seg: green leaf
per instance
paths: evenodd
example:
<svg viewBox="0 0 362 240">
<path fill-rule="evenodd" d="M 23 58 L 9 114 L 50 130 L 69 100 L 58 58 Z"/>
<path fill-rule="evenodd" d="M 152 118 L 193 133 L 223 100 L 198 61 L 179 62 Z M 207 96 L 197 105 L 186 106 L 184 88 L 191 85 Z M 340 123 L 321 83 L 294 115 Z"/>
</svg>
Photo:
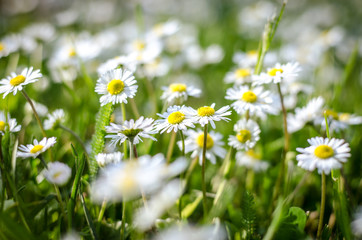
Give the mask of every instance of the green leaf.
<svg viewBox="0 0 362 240">
<path fill-rule="evenodd" d="M 255 203 L 253 195 L 247 191 L 245 191 L 244 194 L 241 207 L 242 207 L 242 228 L 245 230 L 246 234 L 246 239 L 254 239 L 254 237 L 256 230 L 256 218 Z"/>
<path fill-rule="evenodd" d="M 296 218 L 292 223 L 292 224 L 296 224 L 301 232 L 303 232 L 305 227 L 307 218 L 306 214 L 304 210 L 298 207 L 293 207 L 289 208 L 289 213 L 287 214 L 295 216 Z"/>
<path fill-rule="evenodd" d="M 201 201 L 203 197 L 201 193 L 200 193 L 198 197 L 191 203 L 190 203 L 184 207 L 181 213 L 182 218 L 185 219 L 191 216 L 193 212 L 194 212 Z"/>
</svg>

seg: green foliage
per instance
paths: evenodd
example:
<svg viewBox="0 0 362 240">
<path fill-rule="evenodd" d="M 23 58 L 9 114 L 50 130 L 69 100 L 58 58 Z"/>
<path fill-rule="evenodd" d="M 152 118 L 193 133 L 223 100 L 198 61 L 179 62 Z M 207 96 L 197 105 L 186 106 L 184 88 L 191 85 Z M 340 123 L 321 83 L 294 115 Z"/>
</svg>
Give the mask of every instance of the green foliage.
<svg viewBox="0 0 362 240">
<path fill-rule="evenodd" d="M 245 238 L 243 239 L 252 240 L 250 239 L 255 239 L 256 231 L 256 216 L 255 203 L 253 195 L 247 191 L 245 191 L 243 197 L 241 206 L 242 214 L 242 227 L 246 234 Z"/>
<path fill-rule="evenodd" d="M 275 239 L 304 239 L 305 237 L 304 229 L 306 222 L 307 217 L 304 211 L 298 207 L 293 207 L 289 208 L 288 214 L 283 217 L 278 231 L 276 232 Z"/>
</svg>

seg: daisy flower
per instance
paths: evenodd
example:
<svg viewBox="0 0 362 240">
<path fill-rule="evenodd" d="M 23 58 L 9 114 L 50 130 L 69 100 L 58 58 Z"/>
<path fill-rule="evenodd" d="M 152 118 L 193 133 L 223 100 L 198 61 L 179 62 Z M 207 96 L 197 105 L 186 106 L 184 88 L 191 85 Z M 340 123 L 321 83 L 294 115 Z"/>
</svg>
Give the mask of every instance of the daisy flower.
<svg viewBox="0 0 362 240">
<path fill-rule="evenodd" d="M 193 117 L 196 122 L 200 123 L 203 128 L 206 124 L 210 123 L 213 128 L 215 129 L 216 127 L 214 121 L 220 121 L 222 120 L 227 121 L 231 120 L 229 118 L 225 117 L 231 115 L 231 111 L 228 111 L 230 107 L 228 105 L 223 107 L 216 111 L 215 112 L 214 106 L 215 108 L 215 103 L 214 103 L 210 106 L 205 106 L 201 107 L 196 110 L 190 107 L 185 110 L 185 114 Z"/>
<path fill-rule="evenodd" d="M 11 119 L 9 113 L 6 118 L 4 112 L 0 111 L 0 135 L 4 135 L 6 130 L 8 129 L 8 131 L 13 133 L 18 132 L 20 131 L 21 127 L 20 125 L 17 125 L 17 123 L 16 119 Z"/>
<path fill-rule="evenodd" d="M 145 194 L 149 194 L 161 188 L 166 183 L 168 179 L 181 173 L 187 167 L 187 161 L 183 158 L 176 159 L 172 164 L 167 164 L 165 158 L 162 154 L 158 154 L 152 157 L 148 155 L 142 156 L 138 158 L 138 161 L 126 161 L 115 164 L 109 165 L 101 171 L 100 175 L 93 183 L 91 187 L 91 192 L 93 200 L 98 203 L 101 203 L 105 200 L 114 202 L 134 199 L 140 196 L 142 192 Z"/>
<path fill-rule="evenodd" d="M 5 57 L 14 52 L 18 51 L 19 47 L 18 41 L 17 41 L 15 36 L 13 35 L 9 35 L 11 36 L 7 36 L 0 40 L 0 58 Z"/>
<path fill-rule="evenodd" d="M 132 144 L 137 144 L 142 141 L 141 137 L 144 138 L 149 138 L 156 142 L 157 140 L 149 134 L 154 134 L 158 133 L 154 130 L 153 121 L 155 121 L 151 118 L 145 118 L 142 116 L 136 121 L 132 119 L 128 121 L 126 121 L 121 125 L 110 123 L 110 126 L 105 127 L 107 133 L 114 133 L 111 135 L 106 135 L 105 138 L 110 138 L 111 140 L 110 145 L 114 146 L 123 143 L 127 138 L 134 143 Z"/>
<path fill-rule="evenodd" d="M 123 157 L 123 153 L 119 152 L 115 152 L 113 153 L 101 153 L 96 155 L 96 160 L 98 164 L 100 167 L 104 167 L 110 164 L 115 164 L 121 162 Z"/>
<path fill-rule="evenodd" d="M 260 128 L 256 122 L 250 119 L 248 120 L 242 119 L 237 122 L 234 126 L 234 130 L 236 133 L 236 135 L 230 135 L 228 141 L 229 141 L 229 145 L 237 149 L 238 150 L 243 150 L 243 149 L 247 150 L 254 147 L 256 143 L 260 138 L 259 136 L 260 132 Z"/>
<path fill-rule="evenodd" d="M 65 185 L 68 181 L 71 176 L 71 168 L 67 165 L 63 163 L 56 161 L 57 162 L 52 162 L 48 164 L 48 168 L 43 170 L 42 173 L 47 180 L 49 182 L 56 185 L 61 186 Z"/>
<path fill-rule="evenodd" d="M 108 70 L 109 71 L 116 69 L 120 67 L 128 70 L 132 72 L 135 72 L 136 70 L 136 66 L 135 62 L 131 61 L 128 56 L 118 56 L 108 60 L 104 63 L 99 66 L 97 70 L 98 74 L 101 75 L 105 74 Z"/>
<path fill-rule="evenodd" d="M 245 114 L 248 110 L 251 115 L 255 115 L 263 117 L 267 113 L 275 114 L 276 109 L 270 105 L 274 102 L 270 96 L 269 98 L 270 92 L 268 91 L 263 91 L 263 87 L 258 87 L 251 89 L 247 86 L 241 86 L 227 89 L 227 91 L 225 99 L 236 101 L 231 105 L 238 114 Z"/>
<path fill-rule="evenodd" d="M 194 97 L 199 97 L 201 93 L 201 90 L 192 86 L 188 86 L 184 83 L 173 83 L 168 86 L 166 86 L 162 87 L 163 93 L 161 97 L 161 99 L 165 100 L 167 103 L 172 104 L 176 103 L 181 104 L 187 100 L 189 96 Z"/>
<path fill-rule="evenodd" d="M 249 68 L 238 68 L 234 70 L 227 73 L 224 79 L 224 82 L 227 83 L 233 83 L 236 85 L 240 85 L 251 82 L 252 70 Z"/>
<path fill-rule="evenodd" d="M 206 150 L 206 159 L 209 159 L 212 164 L 216 164 L 216 156 L 221 157 L 219 158 L 224 158 L 226 154 L 226 150 L 222 147 L 224 144 L 222 141 L 223 135 L 214 131 L 210 131 L 207 135 Z M 198 157 L 201 166 L 202 160 L 202 156 L 204 141 L 204 132 L 201 130 L 196 131 L 192 130 L 188 130 L 186 133 L 187 138 L 185 140 L 185 153 L 192 152 L 191 157 L 193 158 Z M 178 145 L 181 150 L 182 147 L 182 142 L 179 140 Z"/>
<path fill-rule="evenodd" d="M 165 113 L 161 114 L 156 114 L 162 118 L 155 121 L 155 127 L 157 132 L 161 132 L 161 133 L 165 132 L 169 133 L 172 131 L 176 132 L 179 130 L 186 130 L 188 126 L 189 127 L 195 128 L 194 123 L 195 121 L 193 119 L 186 115 L 186 110 L 190 107 L 181 106 L 173 105 L 175 106 L 170 106 Z"/>
<path fill-rule="evenodd" d="M 301 168 L 311 171 L 313 171 L 316 167 L 318 170 L 319 175 L 323 172 L 328 175 L 332 169 L 338 169 L 342 167 L 342 163 L 346 162 L 347 158 L 351 156 L 350 151 L 349 144 L 342 139 L 337 139 L 333 138 L 331 139 L 319 137 L 308 139 L 310 146 L 306 148 L 297 148 L 296 150 L 301 153 L 296 158 L 298 162 L 298 166 L 303 167 Z"/>
<path fill-rule="evenodd" d="M 236 157 L 235 157 L 237 161 L 236 163 L 240 166 L 244 166 L 249 169 L 253 169 L 255 172 L 259 172 L 267 170 L 269 166 L 269 163 L 265 161 L 261 160 L 261 156 L 254 151 L 255 150 L 250 149 L 249 151 L 243 152 L 240 151 L 236 153 Z"/>
<path fill-rule="evenodd" d="M 107 105 L 105 104 L 112 102 L 112 104 L 123 103 L 127 103 L 127 98 L 133 98 L 137 91 L 138 86 L 133 84 L 137 83 L 131 71 L 119 69 L 114 69 L 116 70 L 109 71 L 102 75 L 98 80 L 95 90 L 98 94 L 104 95 L 100 98 L 101 106 Z"/>
<path fill-rule="evenodd" d="M 133 41 L 128 44 L 126 44 L 126 50 L 129 54 L 127 55 L 131 60 L 136 62 L 139 64 L 146 63 L 151 61 L 158 57 L 161 54 L 163 46 L 161 42 L 158 38 L 151 37 L 147 37 L 144 39 L 138 39 Z"/>
<path fill-rule="evenodd" d="M 6 79 L 2 79 L 0 82 L 0 93 L 4 93 L 3 98 L 5 98 L 9 93 L 13 92 L 13 95 L 16 95 L 17 92 L 22 90 L 24 85 L 38 81 L 41 76 L 42 78 L 42 75 L 39 70 L 37 70 L 33 71 L 33 67 L 29 67 L 31 68 L 26 68 L 22 71 L 20 75 L 18 75 L 14 72 L 9 75 Z"/>
<path fill-rule="evenodd" d="M 56 109 L 56 110 L 52 112 L 53 113 L 47 115 L 48 119 L 47 118 L 44 122 L 44 129 L 47 130 L 55 128 L 60 124 L 64 122 L 65 120 L 65 114 L 63 109 Z"/>
<path fill-rule="evenodd" d="M 30 157 L 36 158 L 38 155 L 44 152 L 51 147 L 56 143 L 56 137 L 46 138 L 45 137 L 39 142 L 35 139 L 34 138 L 33 144 L 22 145 L 18 148 L 17 157 L 27 158 Z"/>
<path fill-rule="evenodd" d="M 168 21 L 163 23 L 159 23 L 153 26 L 149 34 L 151 35 L 149 36 L 154 36 L 160 38 L 169 36 L 175 34 L 180 28 L 180 22 L 177 20 L 168 20 Z"/>
<path fill-rule="evenodd" d="M 268 73 L 261 73 L 261 74 L 257 76 L 253 76 L 253 85 L 255 85 L 268 84 L 272 82 L 276 84 L 276 83 L 280 83 L 283 80 L 294 80 L 292 79 L 299 75 L 298 74 L 301 70 L 299 64 L 300 63 L 291 63 L 283 64 L 277 63 L 273 68 L 269 68 L 267 72 Z"/>
<path fill-rule="evenodd" d="M 315 119 L 314 123 L 318 125 L 321 125 L 323 129 L 326 129 L 326 125 L 324 115 L 326 112 L 329 125 L 329 128 L 331 132 L 339 132 L 347 128 L 351 125 L 357 125 L 362 124 L 362 117 L 354 114 L 344 113 L 338 113 L 332 110 L 328 109 L 327 109 L 317 118 Z"/>
</svg>

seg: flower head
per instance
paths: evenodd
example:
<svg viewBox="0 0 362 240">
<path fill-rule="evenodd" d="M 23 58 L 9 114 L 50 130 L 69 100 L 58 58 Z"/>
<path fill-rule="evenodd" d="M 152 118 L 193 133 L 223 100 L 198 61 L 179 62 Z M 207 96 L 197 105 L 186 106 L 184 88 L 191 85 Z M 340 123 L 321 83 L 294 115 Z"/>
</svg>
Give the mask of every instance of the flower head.
<svg viewBox="0 0 362 240">
<path fill-rule="evenodd" d="M 173 105 L 169 107 L 166 112 L 162 114 L 157 114 L 163 119 L 158 119 L 155 123 L 157 132 L 161 131 L 161 133 L 165 132 L 169 133 L 172 131 L 176 132 L 179 130 L 186 130 L 188 126 L 189 127 L 195 127 L 194 124 L 194 120 L 189 116 L 185 113 L 188 108 L 189 107 Z"/>
<path fill-rule="evenodd" d="M 251 149 L 245 152 L 239 151 L 236 154 L 237 164 L 241 166 L 244 166 L 249 169 L 253 169 L 256 172 L 265 171 L 269 167 L 269 163 L 265 161 L 261 160 L 261 156 L 254 151 L 254 150 Z"/>
<path fill-rule="evenodd" d="M 5 116 L 4 112 L 0 111 L 0 135 L 4 135 L 7 130 L 10 132 L 14 133 L 15 132 L 19 132 L 21 128 L 21 126 L 19 125 L 17 125 L 17 123 L 16 119 L 11 119 L 9 113 L 7 117 Z"/>
<path fill-rule="evenodd" d="M 13 92 L 13 95 L 16 95 L 17 92 L 22 90 L 25 85 L 38 81 L 41 76 L 42 78 L 42 75 L 39 70 L 37 70 L 33 71 L 33 67 L 29 67 L 31 68 L 26 68 L 18 75 L 14 72 L 9 75 L 6 79 L 2 79 L 0 82 L 0 93 L 4 93 L 3 98 L 5 98 L 9 93 Z"/>
<path fill-rule="evenodd" d="M 189 96 L 194 97 L 199 97 L 201 93 L 201 90 L 196 88 L 192 86 L 188 86 L 187 84 L 183 83 L 173 83 L 166 87 L 161 87 L 164 91 L 161 97 L 164 100 L 170 104 L 175 104 L 173 103 L 181 104 L 187 100 Z"/>
<path fill-rule="evenodd" d="M 236 85 L 240 85 L 251 82 L 252 70 L 249 68 L 245 68 L 239 67 L 241 68 L 236 68 L 236 69 L 227 73 L 224 79 L 224 82 L 227 83 L 233 83 Z"/>
<path fill-rule="evenodd" d="M 43 170 L 42 173 L 47 180 L 51 183 L 60 186 L 66 184 L 71 176 L 71 168 L 67 165 L 63 163 L 59 162 L 55 161 L 57 162 L 52 162 L 48 164 L 48 168 Z"/>
<path fill-rule="evenodd" d="M 132 119 L 128 121 L 126 121 L 121 125 L 110 123 L 110 126 L 106 126 L 106 132 L 114 134 L 104 136 L 111 139 L 111 145 L 115 145 L 123 143 L 127 138 L 135 144 L 137 144 L 142 141 L 141 137 L 145 138 L 149 138 L 155 141 L 158 141 L 149 134 L 154 134 L 158 133 L 154 130 L 153 121 L 155 121 L 151 118 L 145 118 L 142 116 L 136 121 Z"/>
<path fill-rule="evenodd" d="M 268 73 L 262 73 L 258 76 L 253 76 L 253 85 L 255 85 L 268 84 L 272 82 L 276 84 L 276 83 L 280 83 L 283 80 L 294 80 L 294 79 L 298 74 L 301 70 L 298 63 L 291 63 L 283 64 L 277 63 L 273 68 L 269 68 L 267 72 Z"/>
<path fill-rule="evenodd" d="M 222 147 L 224 144 L 222 141 L 223 136 L 219 133 L 211 131 L 207 134 L 206 149 L 206 159 L 209 159 L 214 165 L 216 162 L 216 156 L 221 157 L 219 158 L 224 158 L 226 154 L 226 150 Z M 195 131 L 190 129 L 186 133 L 187 137 L 185 141 L 185 153 L 192 152 L 191 157 L 199 157 L 199 161 L 201 166 L 202 158 L 202 154 L 204 143 L 204 132 L 201 130 Z M 178 145 L 181 150 L 182 144 L 179 140 Z"/>
<path fill-rule="evenodd" d="M 203 128 L 206 124 L 210 123 L 213 128 L 215 129 L 216 127 L 214 121 L 218 121 L 225 120 L 223 121 L 227 121 L 231 120 L 225 116 L 227 116 L 231 115 L 231 111 L 228 111 L 230 107 L 228 105 L 223 107 L 218 110 L 215 111 L 215 103 L 214 103 L 210 106 L 205 106 L 201 107 L 196 110 L 192 108 L 188 108 L 185 110 L 185 114 L 193 117 L 196 122 L 200 123 Z"/>
<path fill-rule="evenodd" d="M 256 143 L 259 139 L 260 129 L 257 123 L 251 119 L 247 120 L 243 119 L 237 122 L 234 126 L 234 130 L 237 134 L 229 136 L 229 145 L 239 150 L 243 150 L 243 149 L 247 150 L 254 147 Z"/>
<path fill-rule="evenodd" d="M 115 164 L 121 162 L 123 157 L 123 153 L 119 152 L 115 152 L 113 153 L 101 153 L 96 155 L 96 160 L 98 164 L 100 167 L 104 167 L 110 164 Z"/>
<path fill-rule="evenodd" d="M 127 98 L 133 98 L 137 91 L 138 86 L 134 84 L 137 82 L 134 78 L 133 73 L 127 70 L 117 69 L 106 72 L 98 80 L 95 90 L 98 94 L 104 95 L 100 98 L 101 106 L 105 105 L 108 103 L 112 102 L 112 104 L 123 103 L 127 103 Z"/>
<path fill-rule="evenodd" d="M 63 109 L 56 109 L 56 110 L 52 112 L 53 113 L 47 115 L 48 119 L 47 118 L 44 122 L 44 129 L 47 130 L 54 128 L 55 128 L 60 124 L 64 122 L 65 118 L 65 114 Z"/>
<path fill-rule="evenodd" d="M 45 137 L 39 142 L 35 139 L 34 138 L 33 144 L 22 145 L 18 148 L 17 157 L 27 158 L 30 157 L 36 158 L 38 155 L 44 152 L 51 147 L 56 143 L 56 137 L 47 138 Z"/>
<path fill-rule="evenodd" d="M 322 173 L 329 174 L 332 169 L 338 169 L 342 167 L 342 163 L 346 162 L 349 156 L 351 156 L 350 151 L 349 144 L 342 139 L 337 139 L 333 138 L 331 139 L 319 137 L 308 139 L 310 146 L 306 148 L 298 148 L 296 150 L 302 154 L 297 155 L 298 166 L 299 166 L 307 170 L 312 171 L 316 168 L 318 169 L 318 173 Z"/>
</svg>

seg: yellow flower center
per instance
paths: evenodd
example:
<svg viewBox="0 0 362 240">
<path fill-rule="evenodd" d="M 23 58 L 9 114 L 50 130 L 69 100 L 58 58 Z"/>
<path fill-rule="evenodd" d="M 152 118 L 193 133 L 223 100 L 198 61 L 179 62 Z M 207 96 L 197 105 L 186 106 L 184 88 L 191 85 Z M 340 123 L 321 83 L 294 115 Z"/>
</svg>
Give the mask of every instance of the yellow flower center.
<svg viewBox="0 0 362 240">
<path fill-rule="evenodd" d="M 212 138 L 209 133 L 208 135 L 207 133 L 206 148 L 207 149 L 209 149 L 213 147 L 214 143 L 213 139 Z M 198 145 L 202 148 L 203 148 L 204 144 L 204 133 L 202 133 L 197 137 L 197 141 L 196 139 Z"/>
<path fill-rule="evenodd" d="M 249 130 L 243 129 L 245 130 L 240 130 L 238 134 L 236 136 L 239 142 L 244 143 L 245 143 L 249 140 L 251 139 L 251 132 Z"/>
<path fill-rule="evenodd" d="M 4 44 L 0 42 L 0 51 L 4 50 L 5 46 Z"/>
<path fill-rule="evenodd" d="M 107 86 L 107 91 L 112 95 L 116 95 L 122 92 L 124 88 L 124 84 L 123 81 L 122 81 L 118 79 L 114 79 L 110 81 Z"/>
<path fill-rule="evenodd" d="M 17 86 L 24 82 L 26 79 L 23 75 L 19 75 L 15 77 L 10 80 L 10 84 L 15 87 L 16 86 Z"/>
<path fill-rule="evenodd" d="M 283 73 L 283 70 L 279 68 L 273 68 L 268 71 L 268 75 L 272 76 L 276 76 L 276 75 L 278 72 Z"/>
<path fill-rule="evenodd" d="M 6 125 L 4 121 L 0 121 L 0 131 L 4 131 L 5 129 L 5 125 Z"/>
<path fill-rule="evenodd" d="M 30 153 L 36 153 L 42 150 L 44 146 L 42 145 L 35 145 L 30 151 Z"/>
<path fill-rule="evenodd" d="M 62 172 L 57 172 L 53 174 L 53 179 L 55 179 L 62 175 Z"/>
<path fill-rule="evenodd" d="M 250 71 L 249 69 L 239 68 L 241 69 L 237 69 L 235 72 L 236 77 L 240 78 L 244 78 L 245 77 L 250 76 Z"/>
<path fill-rule="evenodd" d="M 197 108 L 199 109 L 197 111 L 199 116 L 210 116 L 214 115 L 215 111 L 212 107 L 206 106 L 204 107 Z"/>
<path fill-rule="evenodd" d="M 340 121 L 348 121 L 349 120 L 351 115 L 348 113 L 343 113 L 338 116 Z"/>
<path fill-rule="evenodd" d="M 177 111 L 172 113 L 168 116 L 168 118 L 167 119 L 170 124 L 177 124 L 182 122 L 185 118 L 185 114 L 181 113 L 183 112 Z"/>
<path fill-rule="evenodd" d="M 122 181 L 121 185 L 122 187 L 122 191 L 126 192 L 124 193 L 129 193 L 133 191 L 137 188 L 137 182 L 134 177 L 134 174 L 132 172 L 135 170 L 131 169 L 129 170 L 133 171 L 130 173 L 125 173 L 121 180 Z"/>
<path fill-rule="evenodd" d="M 319 157 L 317 158 L 325 159 L 330 157 L 334 155 L 334 151 L 330 146 L 326 145 L 319 145 L 319 146 L 315 148 L 314 152 L 315 156 Z"/>
<path fill-rule="evenodd" d="M 172 92 L 185 92 L 187 88 L 188 87 L 184 84 L 178 83 L 173 83 L 175 84 L 170 84 L 170 86 L 169 87 Z"/>
<path fill-rule="evenodd" d="M 332 117 L 333 119 L 338 120 L 338 113 L 332 110 L 328 109 L 324 111 L 326 112 L 324 113 L 326 113 L 328 117 Z"/>
<path fill-rule="evenodd" d="M 140 51 L 144 49 L 146 45 L 143 41 L 137 40 L 136 41 L 135 40 L 133 44 L 134 48 L 138 51 Z"/>
<path fill-rule="evenodd" d="M 69 57 L 73 57 L 76 56 L 76 52 L 74 48 L 70 48 L 72 49 L 69 49 L 68 55 Z"/>
<path fill-rule="evenodd" d="M 253 149 L 249 149 L 251 150 L 246 151 L 246 154 L 252 158 L 257 159 L 261 159 L 261 158 L 260 154 L 257 154 Z"/>
<path fill-rule="evenodd" d="M 258 52 L 255 50 L 251 50 L 247 52 L 247 56 L 249 57 L 253 57 L 257 55 Z"/>
<path fill-rule="evenodd" d="M 246 102 L 253 103 L 257 101 L 257 98 L 256 94 L 251 91 L 247 91 L 243 94 L 242 99 L 242 100 Z"/>
</svg>

